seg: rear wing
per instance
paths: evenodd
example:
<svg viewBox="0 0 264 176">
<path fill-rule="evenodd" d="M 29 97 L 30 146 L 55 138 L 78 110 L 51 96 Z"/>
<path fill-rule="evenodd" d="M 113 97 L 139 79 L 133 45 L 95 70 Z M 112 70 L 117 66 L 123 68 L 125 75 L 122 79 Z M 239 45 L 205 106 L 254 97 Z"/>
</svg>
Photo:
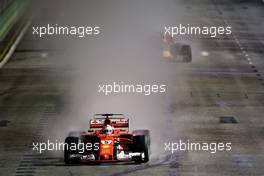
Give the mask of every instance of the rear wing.
<svg viewBox="0 0 264 176">
<path fill-rule="evenodd" d="M 107 118 L 111 121 L 111 125 L 116 128 L 129 128 L 129 118 L 126 118 L 124 115 L 120 114 L 96 114 L 94 118 L 90 120 L 90 129 L 95 128 L 102 128 L 104 125 L 105 119 Z"/>
</svg>

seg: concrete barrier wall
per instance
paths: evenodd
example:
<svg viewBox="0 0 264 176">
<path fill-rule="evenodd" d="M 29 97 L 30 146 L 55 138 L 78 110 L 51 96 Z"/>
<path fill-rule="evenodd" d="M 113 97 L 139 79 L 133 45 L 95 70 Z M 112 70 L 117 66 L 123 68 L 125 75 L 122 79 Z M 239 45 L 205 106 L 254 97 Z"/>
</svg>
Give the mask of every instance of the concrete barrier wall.
<svg viewBox="0 0 264 176">
<path fill-rule="evenodd" d="M 22 36 L 20 35 L 25 33 L 25 27 L 28 26 L 27 22 L 23 17 L 25 13 L 27 7 L 29 3 L 29 0 L 14 0 L 10 1 L 6 0 L 1 0 L 3 1 L 0 1 L 0 50 L 0 67 L 2 67 L 8 60 L 14 51 Z"/>
</svg>

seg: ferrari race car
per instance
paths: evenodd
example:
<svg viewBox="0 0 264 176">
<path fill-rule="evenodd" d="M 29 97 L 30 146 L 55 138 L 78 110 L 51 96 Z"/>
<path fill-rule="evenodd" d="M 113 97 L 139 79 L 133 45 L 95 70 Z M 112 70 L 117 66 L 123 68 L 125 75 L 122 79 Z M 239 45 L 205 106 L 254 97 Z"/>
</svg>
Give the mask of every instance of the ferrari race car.
<svg viewBox="0 0 264 176">
<path fill-rule="evenodd" d="M 129 119 L 122 114 L 96 114 L 92 120 L 90 120 L 90 128 L 87 132 L 75 131 L 70 132 L 68 136 L 65 140 L 66 146 L 64 150 L 64 160 L 66 164 L 74 164 L 82 162 L 87 163 L 100 163 L 104 162 L 133 161 L 137 163 L 145 163 L 149 161 L 150 145 L 150 136 L 148 130 L 136 130 L 131 133 L 129 131 Z"/>
<path fill-rule="evenodd" d="M 186 44 L 180 43 L 175 42 L 173 38 L 170 34 L 167 34 L 163 32 L 161 32 L 161 35 L 163 43 L 163 51 L 162 56 L 167 59 L 170 59 L 171 61 L 182 62 L 190 62 L 192 61 L 192 57 L 191 46 Z"/>
</svg>

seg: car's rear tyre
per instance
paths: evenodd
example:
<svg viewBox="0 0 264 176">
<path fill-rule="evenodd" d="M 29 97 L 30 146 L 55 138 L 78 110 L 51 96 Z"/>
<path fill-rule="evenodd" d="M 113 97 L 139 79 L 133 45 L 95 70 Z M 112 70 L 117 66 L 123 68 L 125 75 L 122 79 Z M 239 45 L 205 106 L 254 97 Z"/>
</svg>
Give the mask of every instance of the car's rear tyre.
<svg viewBox="0 0 264 176">
<path fill-rule="evenodd" d="M 133 152 L 138 152 L 143 154 L 140 156 L 134 157 L 134 161 L 137 163 L 145 163 L 149 161 L 149 155 L 150 140 L 149 133 L 148 133 L 144 135 L 137 135 L 133 137 Z"/>
<path fill-rule="evenodd" d="M 64 150 L 64 160 L 65 164 L 77 164 L 79 162 L 79 158 L 73 158 L 69 156 L 73 154 L 78 154 L 77 145 L 78 147 L 79 137 L 67 137 L 65 140 L 65 144 L 67 145 Z M 71 149 L 71 145 L 72 146 L 75 145 L 76 149 L 76 150 Z"/>
<path fill-rule="evenodd" d="M 71 131 L 68 133 L 68 137 L 79 137 L 82 135 L 80 134 L 84 134 L 87 132 L 83 131 Z"/>
<path fill-rule="evenodd" d="M 191 62 L 192 61 L 192 57 L 191 46 L 189 45 L 183 45 L 181 48 L 180 52 L 180 56 L 181 54 L 183 58 L 183 62 Z"/>
</svg>

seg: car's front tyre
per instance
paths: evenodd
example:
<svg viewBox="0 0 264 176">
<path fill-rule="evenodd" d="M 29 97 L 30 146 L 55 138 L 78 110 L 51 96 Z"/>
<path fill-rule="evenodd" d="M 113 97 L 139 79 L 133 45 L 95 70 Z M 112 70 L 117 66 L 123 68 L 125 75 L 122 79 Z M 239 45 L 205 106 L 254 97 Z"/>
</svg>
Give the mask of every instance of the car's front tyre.
<svg viewBox="0 0 264 176">
<path fill-rule="evenodd" d="M 191 62 L 192 61 L 192 57 L 191 46 L 189 45 L 184 45 L 181 47 L 180 54 L 183 58 L 183 62 Z"/>
<path fill-rule="evenodd" d="M 71 157 L 71 155 L 76 154 L 78 154 L 78 150 L 76 149 L 77 150 L 73 150 L 72 151 L 71 146 L 75 145 L 75 147 L 78 146 L 79 138 L 77 137 L 68 137 L 65 139 L 65 143 L 66 145 L 64 149 L 64 160 L 65 164 L 77 164 L 79 162 L 79 158 L 75 157 Z"/>
<path fill-rule="evenodd" d="M 134 161 L 137 163 L 145 163 L 149 161 L 150 147 L 150 140 L 149 131 L 147 130 L 143 130 L 144 134 L 140 135 L 137 135 L 133 136 L 133 152 L 137 153 L 141 153 L 141 155 L 134 158 Z"/>
</svg>

